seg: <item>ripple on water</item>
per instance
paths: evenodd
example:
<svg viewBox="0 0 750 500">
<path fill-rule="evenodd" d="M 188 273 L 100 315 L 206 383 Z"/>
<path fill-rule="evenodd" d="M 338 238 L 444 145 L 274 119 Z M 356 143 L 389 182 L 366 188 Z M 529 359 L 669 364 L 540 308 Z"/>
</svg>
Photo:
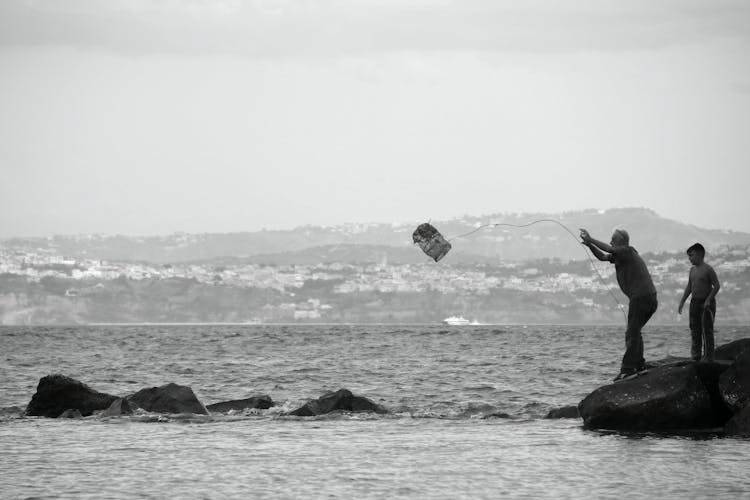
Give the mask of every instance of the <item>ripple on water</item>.
<svg viewBox="0 0 750 500">
<path fill-rule="evenodd" d="M 3 494 L 13 497 L 68 495 L 85 498 L 129 498 L 143 490 L 156 497 L 244 496 L 250 483 L 256 496 L 279 497 L 315 496 L 378 498 L 397 496 L 494 498 L 505 495 L 532 497 L 617 496 L 625 491 L 634 496 L 731 496 L 750 489 L 746 476 L 747 441 L 714 438 L 701 440 L 648 435 L 625 436 L 583 431 L 578 420 L 541 420 L 549 409 L 577 403 L 591 389 L 611 379 L 621 356 L 622 329 L 618 327 L 447 328 L 440 326 L 398 327 L 236 327 L 138 327 L 0 328 L 5 363 L 0 368 L 0 447 L 3 451 Z M 17 418 L 29 400 L 41 375 L 64 372 L 100 391 L 121 395 L 170 382 L 188 384 L 205 404 L 267 393 L 279 406 L 267 411 L 201 417 L 144 415 L 126 418 L 66 420 Z M 390 407 L 392 416 L 335 414 L 312 419 L 282 416 L 308 400 L 343 387 Z M 649 359 L 687 349 L 682 330 L 652 327 L 645 339 Z M 740 327 L 733 338 L 719 337 L 721 343 L 750 335 Z M 512 418 L 481 418 L 489 414 L 504 414 Z"/>
</svg>

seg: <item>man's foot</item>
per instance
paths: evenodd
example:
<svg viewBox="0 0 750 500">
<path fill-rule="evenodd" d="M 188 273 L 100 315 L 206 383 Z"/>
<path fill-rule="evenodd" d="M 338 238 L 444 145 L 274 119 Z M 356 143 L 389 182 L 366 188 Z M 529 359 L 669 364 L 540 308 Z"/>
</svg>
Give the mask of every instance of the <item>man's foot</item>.
<svg viewBox="0 0 750 500">
<path fill-rule="evenodd" d="M 623 371 L 618 374 L 613 380 L 615 382 L 626 380 L 631 380 L 640 376 L 644 375 L 650 371 L 644 368 L 645 369 Z"/>
<path fill-rule="evenodd" d="M 628 370 L 630 371 L 622 371 L 612 380 L 615 382 L 622 380 L 633 375 L 637 373 L 637 372 L 633 370 Z"/>
</svg>

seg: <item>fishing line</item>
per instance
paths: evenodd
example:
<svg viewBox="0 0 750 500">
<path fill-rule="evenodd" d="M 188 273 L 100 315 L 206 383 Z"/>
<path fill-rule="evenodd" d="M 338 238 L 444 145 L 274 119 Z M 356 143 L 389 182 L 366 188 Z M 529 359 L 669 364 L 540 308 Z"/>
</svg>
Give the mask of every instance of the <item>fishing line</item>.
<svg viewBox="0 0 750 500">
<path fill-rule="evenodd" d="M 579 238 L 566 226 L 559 221 L 554 219 L 538 219 L 531 222 L 524 224 L 498 223 L 489 223 L 480 226 L 471 231 L 451 237 L 447 241 L 452 241 L 458 238 L 462 238 L 470 235 L 488 227 L 504 226 L 518 228 L 525 228 L 543 222 L 551 222 L 556 224 L 562 228 L 573 237 L 576 242 L 580 243 Z M 592 267 L 602 284 L 607 290 L 619 309 L 622 313 L 627 324 L 627 316 L 624 310 L 624 307 L 616 297 L 596 266 L 594 261 L 588 248 L 583 249 Z"/>
</svg>

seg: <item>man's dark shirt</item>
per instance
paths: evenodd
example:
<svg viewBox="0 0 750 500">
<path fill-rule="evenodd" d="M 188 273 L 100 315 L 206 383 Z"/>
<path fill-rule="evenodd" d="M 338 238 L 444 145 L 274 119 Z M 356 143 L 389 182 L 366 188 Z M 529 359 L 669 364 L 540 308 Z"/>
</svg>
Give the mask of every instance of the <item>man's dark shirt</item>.
<svg viewBox="0 0 750 500">
<path fill-rule="evenodd" d="M 636 250 L 630 246 L 617 246 L 612 248 L 612 253 L 608 255 L 608 260 L 615 264 L 616 275 L 618 283 L 623 293 L 630 298 L 646 296 L 656 294 L 656 290 L 645 263 Z"/>
</svg>

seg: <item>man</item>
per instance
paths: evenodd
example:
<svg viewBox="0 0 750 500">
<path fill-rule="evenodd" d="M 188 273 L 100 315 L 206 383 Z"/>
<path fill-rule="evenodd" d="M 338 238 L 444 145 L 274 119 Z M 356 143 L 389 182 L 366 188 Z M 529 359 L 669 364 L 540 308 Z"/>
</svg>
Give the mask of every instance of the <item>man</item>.
<svg viewBox="0 0 750 500">
<path fill-rule="evenodd" d="M 581 229 L 580 235 L 583 242 L 599 260 L 613 263 L 615 267 L 617 280 L 621 290 L 629 299 L 629 304 L 625 339 L 626 349 L 622 360 L 620 372 L 614 380 L 616 381 L 645 369 L 645 360 L 643 356 L 643 343 L 641 330 L 657 309 L 657 295 L 652 279 L 644 261 L 633 247 L 629 246 L 629 235 L 625 230 L 616 229 L 612 235 L 610 244 L 592 238 L 586 229 Z"/>
</svg>

